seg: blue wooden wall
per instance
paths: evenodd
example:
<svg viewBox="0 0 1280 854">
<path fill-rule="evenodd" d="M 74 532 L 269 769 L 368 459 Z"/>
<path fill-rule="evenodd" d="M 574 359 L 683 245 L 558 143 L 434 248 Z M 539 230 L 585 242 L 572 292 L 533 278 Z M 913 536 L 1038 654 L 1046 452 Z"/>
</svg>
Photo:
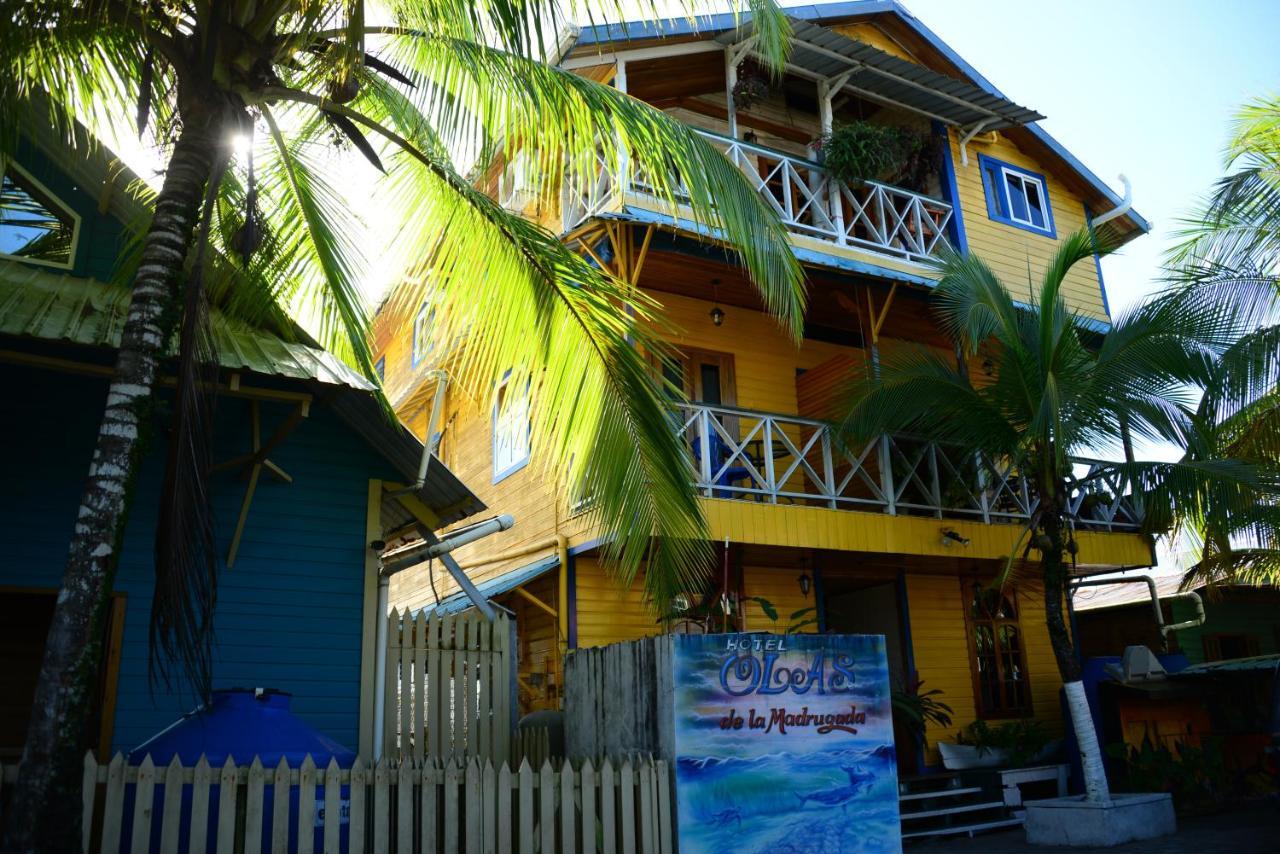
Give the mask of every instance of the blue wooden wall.
<svg viewBox="0 0 1280 854">
<path fill-rule="evenodd" d="M 69 270 L 54 269 L 77 276 L 94 278 L 105 282 L 113 280 L 128 233 L 123 224 L 113 216 L 104 215 L 98 212 L 97 188 L 83 188 L 64 170 L 56 166 L 39 150 L 24 139 L 20 139 L 13 158 L 29 173 L 81 217 L 80 232 L 73 267 Z M 146 223 L 129 223 L 138 228 Z"/>
<path fill-rule="evenodd" d="M 323 406 L 313 405 L 311 413 L 270 457 L 295 479 L 287 485 L 265 475 L 260 480 L 235 567 L 221 570 L 216 620 L 214 687 L 271 687 L 293 692 L 293 710 L 318 729 L 354 749 L 357 744 L 367 480 L 392 476 L 385 462 Z M 29 368 L 0 364 L 0 383 L 5 399 L 0 425 L 0 585 L 54 587 L 58 585 L 105 395 L 104 381 Z M 153 582 L 153 536 L 163 465 L 163 432 L 156 430 L 135 491 L 115 589 L 128 594 L 113 749 L 129 750 L 192 708 L 197 703 L 188 686 L 151 686 L 148 676 L 148 628 Z M 217 398 L 215 459 L 225 459 L 250 450 L 249 402 L 225 396 Z M 219 555 L 224 560 L 247 483 L 228 471 L 215 476 L 214 493 Z M 289 411 L 285 405 L 263 404 L 264 441 Z"/>
</svg>

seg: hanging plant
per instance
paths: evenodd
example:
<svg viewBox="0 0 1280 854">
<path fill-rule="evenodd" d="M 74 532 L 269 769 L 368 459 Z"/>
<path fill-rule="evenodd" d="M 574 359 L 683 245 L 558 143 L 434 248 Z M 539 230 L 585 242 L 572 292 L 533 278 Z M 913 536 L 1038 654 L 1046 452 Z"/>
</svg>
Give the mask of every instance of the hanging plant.
<svg viewBox="0 0 1280 854">
<path fill-rule="evenodd" d="M 816 147 L 826 168 L 844 183 L 857 184 L 869 180 L 883 181 L 915 190 L 923 190 L 936 165 L 937 148 L 931 137 L 912 129 L 860 120 L 836 125 L 830 133 L 823 136 Z"/>
<path fill-rule="evenodd" d="M 752 106 L 765 100 L 769 94 L 769 82 L 766 72 L 755 61 L 747 60 L 738 65 L 736 81 L 732 91 L 732 95 L 735 107 L 739 109 L 748 109 Z"/>
</svg>

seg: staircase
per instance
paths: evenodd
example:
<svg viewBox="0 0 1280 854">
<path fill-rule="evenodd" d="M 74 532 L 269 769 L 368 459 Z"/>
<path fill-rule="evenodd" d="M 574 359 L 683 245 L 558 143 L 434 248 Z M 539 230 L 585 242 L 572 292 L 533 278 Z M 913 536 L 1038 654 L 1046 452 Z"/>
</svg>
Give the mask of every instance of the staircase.
<svg viewBox="0 0 1280 854">
<path fill-rule="evenodd" d="M 997 787 L 977 785 L 962 779 L 956 772 L 902 779 L 899 783 L 899 806 L 903 840 L 919 840 L 967 833 L 971 836 L 977 832 L 1012 827 L 1022 824 L 1022 818 L 1011 815 Z"/>
</svg>

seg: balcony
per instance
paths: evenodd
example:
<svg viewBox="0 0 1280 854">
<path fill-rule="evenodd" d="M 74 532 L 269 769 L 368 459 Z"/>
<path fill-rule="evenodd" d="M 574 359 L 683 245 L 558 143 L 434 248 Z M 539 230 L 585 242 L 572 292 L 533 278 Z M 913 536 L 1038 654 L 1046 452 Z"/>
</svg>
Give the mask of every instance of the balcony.
<svg viewBox="0 0 1280 854">
<path fill-rule="evenodd" d="M 941 443 L 904 436 L 883 436 L 856 450 L 842 450 L 834 439 L 831 427 L 823 421 L 729 407 L 690 403 L 677 405 L 679 427 L 690 451 L 691 469 L 699 492 L 705 497 L 903 515 L 963 519 L 993 523 L 1025 523 L 1036 508 L 1024 479 L 1009 465 Z M 1107 469 L 1102 461 L 1076 458 L 1069 484 L 1068 510 L 1079 530 L 1136 533 L 1142 520 L 1129 483 Z"/>
<path fill-rule="evenodd" d="M 818 163 L 761 146 L 702 130 L 697 131 L 733 162 L 793 235 L 813 239 L 832 247 L 860 249 L 908 261 L 922 262 L 934 257 L 954 213 L 951 205 L 936 198 L 872 180 L 853 186 L 835 178 Z M 561 204 L 563 233 L 569 232 L 593 216 L 615 208 L 620 203 L 618 183 L 606 169 L 603 156 L 596 177 L 582 186 L 566 181 Z M 664 207 L 641 176 L 632 175 L 627 185 L 628 193 L 651 199 L 655 208 Z"/>
</svg>

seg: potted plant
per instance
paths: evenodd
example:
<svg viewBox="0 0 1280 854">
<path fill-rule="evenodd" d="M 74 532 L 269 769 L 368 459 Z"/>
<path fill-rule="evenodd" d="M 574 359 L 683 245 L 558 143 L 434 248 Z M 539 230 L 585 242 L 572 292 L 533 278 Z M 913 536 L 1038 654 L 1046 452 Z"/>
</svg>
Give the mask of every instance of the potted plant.
<svg viewBox="0 0 1280 854">
<path fill-rule="evenodd" d="M 769 82 L 765 70 L 756 62 L 752 60 L 745 60 L 738 66 L 736 82 L 732 90 L 732 96 L 735 108 L 744 110 L 765 100 L 769 94 Z"/>
<path fill-rule="evenodd" d="M 938 699 L 944 692 L 939 688 L 921 692 L 924 681 L 914 678 L 906 682 L 902 689 L 894 688 L 891 692 L 892 712 L 895 724 L 909 732 L 917 743 L 923 741 L 927 724 L 932 723 L 948 728 L 952 722 L 951 715 L 953 711 L 949 705 Z"/>
<path fill-rule="evenodd" d="M 938 152 L 936 141 L 930 136 L 909 128 L 858 120 L 835 125 L 831 132 L 814 141 L 813 147 L 820 162 L 838 179 L 848 184 L 856 185 L 868 180 L 883 181 L 916 190 L 923 190 L 935 168 Z"/>
<path fill-rule="evenodd" d="M 938 742 L 944 766 L 949 770 L 961 770 L 992 767 L 1020 767 L 1049 760 L 1061 747 L 1061 741 L 1051 739 L 1043 724 L 1037 720 L 1028 718 L 1011 721 L 993 726 L 982 720 L 977 720 L 958 732 L 956 743 Z"/>
</svg>

